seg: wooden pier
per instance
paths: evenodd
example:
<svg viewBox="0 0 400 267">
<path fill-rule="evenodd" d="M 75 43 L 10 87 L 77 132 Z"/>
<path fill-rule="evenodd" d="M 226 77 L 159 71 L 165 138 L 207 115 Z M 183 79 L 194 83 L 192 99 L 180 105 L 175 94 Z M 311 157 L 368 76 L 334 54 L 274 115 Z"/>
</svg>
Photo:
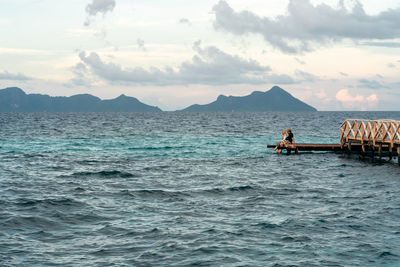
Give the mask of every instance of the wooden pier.
<svg viewBox="0 0 400 267">
<path fill-rule="evenodd" d="M 381 157 L 388 156 L 391 160 L 393 156 L 397 156 L 399 166 L 400 164 L 400 121 L 383 119 L 378 120 L 347 119 L 340 125 L 340 144 L 295 144 L 279 148 L 281 149 L 285 149 L 289 155 L 293 150 L 296 154 L 300 151 L 321 151 L 344 152 L 352 153 L 353 152 L 358 152 L 362 157 L 369 155 L 373 157 L 377 156 Z M 269 145 L 268 148 L 274 148 L 274 145 Z"/>
</svg>

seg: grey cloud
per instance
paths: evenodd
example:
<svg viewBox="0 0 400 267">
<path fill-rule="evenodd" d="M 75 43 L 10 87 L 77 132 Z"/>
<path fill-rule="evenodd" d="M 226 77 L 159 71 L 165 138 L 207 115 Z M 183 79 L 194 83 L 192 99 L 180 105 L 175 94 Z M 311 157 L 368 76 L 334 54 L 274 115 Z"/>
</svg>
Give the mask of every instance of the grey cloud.
<svg viewBox="0 0 400 267">
<path fill-rule="evenodd" d="M 180 24 L 186 24 L 191 25 L 191 23 L 189 19 L 185 18 L 181 18 L 179 21 Z"/>
<path fill-rule="evenodd" d="M 348 74 L 343 72 L 339 72 L 339 74 L 343 76 L 348 77 Z"/>
<path fill-rule="evenodd" d="M 373 89 L 377 89 L 388 88 L 387 86 L 375 80 L 361 79 L 360 78 L 358 87 Z"/>
<path fill-rule="evenodd" d="M 400 89 L 400 82 L 394 82 L 396 83 L 391 83 L 391 87 L 395 89 Z M 398 91 L 395 92 L 400 95 L 400 91 L 396 92 Z"/>
<path fill-rule="evenodd" d="M 79 56 L 83 63 L 96 75 L 111 82 L 119 82 L 140 85 L 177 85 L 200 84 L 214 85 L 237 84 L 253 84 L 276 83 L 284 84 L 293 83 L 294 81 L 290 76 L 286 75 L 272 74 L 269 66 L 264 66 L 252 59 L 245 59 L 238 56 L 228 54 L 213 46 L 202 48 L 200 42 L 196 42 L 193 47 L 197 54 L 189 61 L 185 61 L 176 69 L 167 66 L 163 70 L 155 67 L 152 67 L 147 70 L 141 67 L 131 68 L 124 68 L 117 64 L 104 62 L 97 53 L 91 53 L 87 56 L 85 52 L 80 52 Z"/>
<path fill-rule="evenodd" d="M 144 40 L 140 39 L 137 39 L 137 44 L 139 48 L 140 49 L 144 51 L 146 51 L 145 44 Z"/>
<path fill-rule="evenodd" d="M 92 3 L 87 5 L 86 7 L 87 19 L 85 22 L 85 26 L 88 26 L 90 23 L 90 17 L 95 16 L 98 14 L 100 14 L 104 15 L 108 12 L 112 12 L 114 9 L 116 4 L 115 0 L 92 0 Z"/>
<path fill-rule="evenodd" d="M 376 15 L 370 15 L 366 14 L 361 3 L 357 1 L 351 11 L 344 6 L 343 1 L 339 1 L 339 8 L 337 9 L 325 4 L 320 4 L 315 6 L 311 4 L 310 0 L 290 0 L 288 7 L 287 14 L 278 16 L 274 19 L 266 17 L 261 17 L 249 11 L 236 12 L 224 1 L 222 0 L 212 8 L 215 13 L 214 29 L 221 30 L 237 35 L 258 34 L 263 36 L 266 42 L 286 53 L 300 53 L 314 50 L 317 45 L 328 45 L 342 40 L 347 38 L 355 41 L 364 40 L 386 40 L 400 37 L 400 8 L 394 9 L 389 9 Z"/>
<path fill-rule="evenodd" d="M 295 73 L 296 75 L 301 77 L 302 79 L 302 81 L 310 82 L 314 82 L 319 80 L 321 79 L 317 76 L 313 74 L 299 70 L 296 70 Z"/>
<path fill-rule="evenodd" d="M 75 66 L 71 68 L 72 74 L 73 72 L 74 76 L 69 82 L 76 86 L 80 86 L 91 87 L 91 83 L 88 77 L 89 72 L 87 67 L 86 66 L 86 65 L 81 62 L 80 62 L 75 65 Z"/>
<path fill-rule="evenodd" d="M 9 80 L 22 81 L 31 80 L 33 79 L 21 73 L 15 73 L 17 74 L 11 73 L 10 73 L 7 71 L 2 71 L 4 72 L 0 72 L 0 80 Z"/>
<path fill-rule="evenodd" d="M 260 83 L 264 83 L 281 84 L 292 84 L 296 82 L 291 76 L 284 74 L 272 74 L 274 73 L 265 76 L 266 80 Z"/>
<path fill-rule="evenodd" d="M 106 39 L 107 36 L 107 32 L 106 28 L 103 27 L 103 28 L 95 32 L 94 36 L 98 38 L 105 39 Z"/>
<path fill-rule="evenodd" d="M 303 65 L 307 64 L 305 62 L 296 57 L 295 56 L 295 60 L 300 64 Z"/>
<path fill-rule="evenodd" d="M 362 42 L 361 44 L 365 46 L 375 46 L 379 47 L 396 48 L 400 48 L 400 43 L 398 42 L 374 42 L 370 41 L 372 42 Z"/>
<path fill-rule="evenodd" d="M 392 63 L 389 63 L 386 65 L 390 68 L 396 68 L 396 65 Z"/>
</svg>

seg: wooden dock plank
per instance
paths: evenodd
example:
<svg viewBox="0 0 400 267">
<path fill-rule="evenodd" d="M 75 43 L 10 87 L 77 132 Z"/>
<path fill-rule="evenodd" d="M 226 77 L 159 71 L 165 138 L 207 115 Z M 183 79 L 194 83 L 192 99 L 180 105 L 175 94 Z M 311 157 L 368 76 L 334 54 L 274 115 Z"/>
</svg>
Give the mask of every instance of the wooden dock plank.
<svg viewBox="0 0 400 267">
<path fill-rule="evenodd" d="M 289 149 L 294 150 L 298 149 L 298 151 L 328 151 L 337 152 L 348 151 L 348 146 L 344 144 L 343 149 L 340 144 L 311 144 L 297 143 L 295 144 L 290 146 Z M 362 151 L 362 144 L 352 143 L 351 146 L 351 150 L 357 152 Z M 381 148 L 382 151 L 389 151 L 389 146 L 387 145 L 382 145 Z M 371 147 L 369 146 L 365 146 L 364 149 L 368 151 L 372 151 Z M 266 147 L 270 148 L 274 148 L 277 146 L 275 145 L 269 145 Z M 379 147 L 377 145 L 374 150 L 378 151 Z M 286 147 L 282 147 L 281 149 L 286 149 Z"/>
<path fill-rule="evenodd" d="M 293 150 L 297 149 L 296 148 L 300 151 L 342 151 L 341 146 L 340 144 L 305 144 L 299 143 L 297 144 L 291 145 L 289 148 Z M 266 147 L 270 148 L 274 148 L 277 146 L 273 145 L 269 145 Z M 286 149 L 286 147 L 282 147 L 281 149 Z"/>
</svg>

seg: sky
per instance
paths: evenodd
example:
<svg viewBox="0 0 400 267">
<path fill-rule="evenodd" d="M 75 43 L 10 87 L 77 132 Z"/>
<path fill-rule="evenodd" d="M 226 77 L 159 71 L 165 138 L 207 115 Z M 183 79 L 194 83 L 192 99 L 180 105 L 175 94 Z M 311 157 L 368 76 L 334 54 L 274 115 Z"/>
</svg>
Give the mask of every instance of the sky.
<svg viewBox="0 0 400 267">
<path fill-rule="evenodd" d="M 15 86 L 22 88 L 26 93 L 36 93 L 61 96 L 89 93 L 104 99 L 114 98 L 122 94 L 135 97 L 144 103 L 157 106 L 164 110 L 175 110 L 184 108 L 192 104 L 205 104 L 213 101 L 221 94 L 239 96 L 246 95 L 254 91 L 268 91 L 273 85 L 278 85 L 296 97 L 320 110 L 400 110 L 400 2 L 396 0 L 204 0 L 145 0 L 0 0 L 0 88 Z"/>
</svg>

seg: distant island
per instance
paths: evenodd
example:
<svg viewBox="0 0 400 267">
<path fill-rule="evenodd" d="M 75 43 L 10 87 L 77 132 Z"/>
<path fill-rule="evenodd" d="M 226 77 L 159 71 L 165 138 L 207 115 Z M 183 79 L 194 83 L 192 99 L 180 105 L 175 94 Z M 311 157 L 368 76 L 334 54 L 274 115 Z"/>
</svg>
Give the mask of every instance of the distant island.
<svg viewBox="0 0 400 267">
<path fill-rule="evenodd" d="M 36 94 L 26 94 L 22 89 L 15 87 L 11 87 L 0 90 L 0 111 L 24 111 L 37 112 L 44 111 L 67 112 L 105 112 L 109 111 L 130 112 L 161 112 L 160 108 L 141 103 L 137 98 L 122 95 L 114 99 L 106 100 L 102 100 L 95 96 L 88 94 L 81 94 L 68 97 L 52 97 L 48 95 Z"/>
<path fill-rule="evenodd" d="M 14 111 L 31 112 L 39 112 L 43 111 L 58 112 L 107 112 L 111 111 L 118 112 L 158 112 L 162 111 L 160 108 L 142 103 L 136 98 L 123 95 L 113 99 L 103 100 L 95 96 L 88 94 L 81 94 L 68 97 L 62 96 L 53 97 L 48 95 L 36 94 L 27 94 L 21 89 L 17 87 L 11 87 L 0 90 L 0 111 L 10 112 Z M 220 95 L 217 100 L 211 103 L 203 105 L 192 105 L 180 111 L 187 112 L 220 112 L 243 111 L 251 111 L 255 112 L 262 111 L 316 111 L 316 109 L 294 97 L 290 94 L 278 86 L 274 86 L 270 90 L 265 92 L 255 91 L 249 95 L 241 97 L 237 96 L 228 96 Z"/>
<path fill-rule="evenodd" d="M 211 103 L 203 105 L 197 105 L 199 104 L 192 105 L 182 110 L 182 111 L 193 112 L 216 111 L 317 111 L 315 108 L 305 103 L 294 97 L 286 91 L 276 85 L 268 91 L 264 92 L 256 91 L 246 96 L 241 97 L 235 96 L 228 96 L 220 95 L 217 100 Z"/>
</svg>

